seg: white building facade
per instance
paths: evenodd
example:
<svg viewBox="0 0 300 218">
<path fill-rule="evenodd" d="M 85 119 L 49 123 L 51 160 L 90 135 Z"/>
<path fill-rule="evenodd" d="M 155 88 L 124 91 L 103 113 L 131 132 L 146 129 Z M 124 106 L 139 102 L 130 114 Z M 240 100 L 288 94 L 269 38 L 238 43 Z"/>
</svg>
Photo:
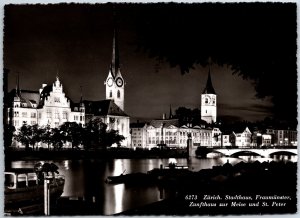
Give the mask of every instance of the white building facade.
<svg viewBox="0 0 300 218">
<path fill-rule="evenodd" d="M 29 125 L 33 125 L 37 124 L 40 126 L 44 126 L 48 125 L 52 128 L 57 127 L 61 125 L 66 122 L 75 122 L 84 125 L 85 123 L 85 109 L 83 104 L 74 104 L 68 99 L 63 91 L 63 87 L 58 77 L 57 77 L 55 82 L 51 85 L 44 84 L 38 93 L 38 91 L 27 91 L 29 90 L 20 91 L 19 86 L 10 93 L 14 95 L 12 104 L 8 109 L 8 123 L 10 123 L 18 130 L 25 123 Z"/>
</svg>

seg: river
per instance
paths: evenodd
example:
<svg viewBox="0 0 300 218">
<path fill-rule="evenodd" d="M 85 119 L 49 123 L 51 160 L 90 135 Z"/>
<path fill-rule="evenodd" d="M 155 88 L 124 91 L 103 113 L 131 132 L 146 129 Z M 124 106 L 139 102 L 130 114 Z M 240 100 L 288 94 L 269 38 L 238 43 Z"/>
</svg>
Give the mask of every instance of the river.
<svg viewBox="0 0 300 218">
<path fill-rule="evenodd" d="M 66 179 L 63 196 L 74 197 L 94 198 L 100 209 L 102 215 L 110 215 L 158 201 L 168 197 L 171 193 L 165 190 L 160 190 L 155 186 L 127 186 L 123 184 L 113 185 L 107 184 L 104 182 L 107 176 L 115 175 L 119 175 L 125 171 L 126 173 L 143 172 L 145 173 L 154 168 L 159 168 L 161 164 L 164 166 L 168 165 L 170 159 L 113 159 L 109 160 L 67 160 L 53 161 L 59 168 L 60 174 L 64 175 Z M 233 165 L 241 161 L 248 162 L 257 160 L 261 162 L 274 160 L 279 161 L 288 161 L 297 162 L 297 156 L 285 156 L 282 155 L 271 158 L 262 158 L 258 156 L 242 156 L 237 158 L 225 157 L 209 157 L 204 159 L 192 158 L 191 159 L 181 158 L 176 159 L 178 165 L 188 166 L 189 170 L 196 171 L 211 168 L 214 166 L 222 165 L 227 162 L 231 163 Z M 34 166 L 38 161 L 11 161 L 11 167 L 16 168 L 29 168 Z"/>
</svg>

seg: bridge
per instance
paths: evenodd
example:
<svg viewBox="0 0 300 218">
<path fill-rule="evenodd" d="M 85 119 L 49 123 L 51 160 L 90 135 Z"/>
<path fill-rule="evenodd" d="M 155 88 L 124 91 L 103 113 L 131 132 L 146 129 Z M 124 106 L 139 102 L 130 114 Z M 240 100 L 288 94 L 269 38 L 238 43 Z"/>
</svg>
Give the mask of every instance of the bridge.
<svg viewBox="0 0 300 218">
<path fill-rule="evenodd" d="M 231 156 L 241 154 L 252 154 L 250 153 L 256 154 L 263 157 L 269 157 L 270 155 L 281 154 L 286 154 L 297 155 L 298 153 L 298 152 L 297 148 L 287 148 L 289 149 L 281 148 L 270 148 L 266 149 L 252 148 L 240 148 L 232 149 L 221 148 L 217 149 L 211 149 L 213 150 L 209 153 L 215 152 L 213 153 L 220 153 L 226 156 Z"/>
<path fill-rule="evenodd" d="M 246 154 L 251 154 L 258 155 L 262 157 L 269 157 L 270 155 L 283 154 L 298 155 L 298 152 L 297 147 L 293 148 L 281 148 L 283 147 L 278 148 L 274 147 L 275 148 L 250 148 L 252 147 L 246 148 L 225 148 L 215 147 L 217 148 L 211 147 L 198 147 L 197 149 L 193 148 L 189 153 L 190 156 L 194 156 L 197 155 L 201 156 L 206 157 L 207 154 L 212 153 L 217 153 L 221 154 L 225 156 L 232 156 Z"/>
</svg>

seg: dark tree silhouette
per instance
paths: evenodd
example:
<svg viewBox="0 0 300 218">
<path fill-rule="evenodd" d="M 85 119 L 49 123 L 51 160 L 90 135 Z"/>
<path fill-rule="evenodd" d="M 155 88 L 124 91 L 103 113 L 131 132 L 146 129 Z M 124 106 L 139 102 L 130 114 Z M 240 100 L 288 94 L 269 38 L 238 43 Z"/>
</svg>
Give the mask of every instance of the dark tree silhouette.
<svg viewBox="0 0 300 218">
<path fill-rule="evenodd" d="M 118 13 L 121 18 L 133 13 L 137 33 L 139 49 L 147 52 L 149 56 L 158 60 L 158 64 L 163 61 L 167 62 L 173 67 L 179 67 L 183 74 L 188 73 L 191 68 L 198 64 L 206 67 L 210 58 L 213 63 L 230 67 L 234 73 L 239 75 L 245 79 L 249 79 L 254 83 L 258 98 L 271 97 L 274 104 L 273 112 L 276 118 L 295 121 L 297 113 L 297 105 L 296 39 L 297 35 L 296 26 L 296 3 L 251 3 L 217 4 L 213 3 L 191 4 L 182 4 L 173 3 L 169 4 L 154 4 L 140 5 L 132 9 L 132 5 L 118 5 Z M 120 25 L 127 20 L 119 18 Z"/>
<path fill-rule="evenodd" d="M 13 137 L 16 130 L 14 126 L 10 124 L 5 124 L 4 127 L 4 147 L 5 149 L 9 149 L 10 145 L 11 147 Z"/>
<path fill-rule="evenodd" d="M 111 145 L 115 143 L 120 146 L 120 142 L 125 139 L 124 136 L 120 135 L 118 131 L 114 130 L 107 130 L 107 126 L 105 123 L 104 124 L 100 118 L 96 118 L 89 121 L 86 125 L 86 127 L 83 136 L 83 143 L 85 147 L 85 149 L 95 149 L 100 148 L 104 149 L 111 146 Z"/>
<path fill-rule="evenodd" d="M 183 107 L 179 107 L 179 108 L 175 110 L 175 114 L 174 118 L 176 118 L 179 120 L 179 124 L 180 126 L 183 125 L 192 124 L 193 126 L 197 125 L 206 124 L 206 122 L 201 120 L 201 115 L 200 110 L 196 108 L 197 109 L 191 109 Z"/>
<path fill-rule="evenodd" d="M 28 151 L 31 144 L 33 151 L 34 149 L 35 144 L 41 141 L 42 129 L 39 128 L 37 124 L 36 124 L 32 126 L 26 124 L 28 123 L 24 122 L 19 131 L 15 133 L 14 138 L 19 142 L 20 142 L 25 145 L 25 150 L 27 150 Z"/>
<path fill-rule="evenodd" d="M 72 143 L 72 149 L 76 148 L 77 150 L 79 146 L 83 141 L 82 137 L 83 135 L 83 129 L 82 125 L 75 122 L 66 122 L 60 126 L 60 130 L 62 131 L 66 138 L 66 141 L 68 141 Z"/>
<path fill-rule="evenodd" d="M 43 128 L 43 135 L 41 135 L 41 141 L 46 144 L 47 144 L 48 148 L 49 151 L 50 149 L 50 145 L 52 142 L 52 130 L 50 126 L 51 125 L 47 125 L 43 127 L 40 128 Z"/>
</svg>

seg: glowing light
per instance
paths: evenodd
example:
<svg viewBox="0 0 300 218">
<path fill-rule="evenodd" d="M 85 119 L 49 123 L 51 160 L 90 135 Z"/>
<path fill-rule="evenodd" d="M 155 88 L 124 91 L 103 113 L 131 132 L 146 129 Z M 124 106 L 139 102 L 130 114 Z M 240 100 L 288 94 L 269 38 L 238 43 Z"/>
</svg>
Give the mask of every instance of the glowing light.
<svg viewBox="0 0 300 218">
<path fill-rule="evenodd" d="M 168 163 L 171 164 L 177 164 L 177 160 L 174 158 L 169 158 L 169 159 Z"/>
<path fill-rule="evenodd" d="M 115 213 L 118 213 L 123 211 L 123 202 L 124 188 L 124 184 L 118 184 L 120 185 L 115 185 L 113 191 L 115 202 L 115 210 L 114 208 Z"/>
<path fill-rule="evenodd" d="M 122 160 L 119 159 L 115 161 L 115 165 L 113 174 L 114 176 L 118 176 L 125 172 L 126 169 L 123 169 L 123 164 Z"/>
<path fill-rule="evenodd" d="M 64 161 L 64 166 L 66 170 L 69 170 L 69 161 L 67 160 Z"/>
</svg>

